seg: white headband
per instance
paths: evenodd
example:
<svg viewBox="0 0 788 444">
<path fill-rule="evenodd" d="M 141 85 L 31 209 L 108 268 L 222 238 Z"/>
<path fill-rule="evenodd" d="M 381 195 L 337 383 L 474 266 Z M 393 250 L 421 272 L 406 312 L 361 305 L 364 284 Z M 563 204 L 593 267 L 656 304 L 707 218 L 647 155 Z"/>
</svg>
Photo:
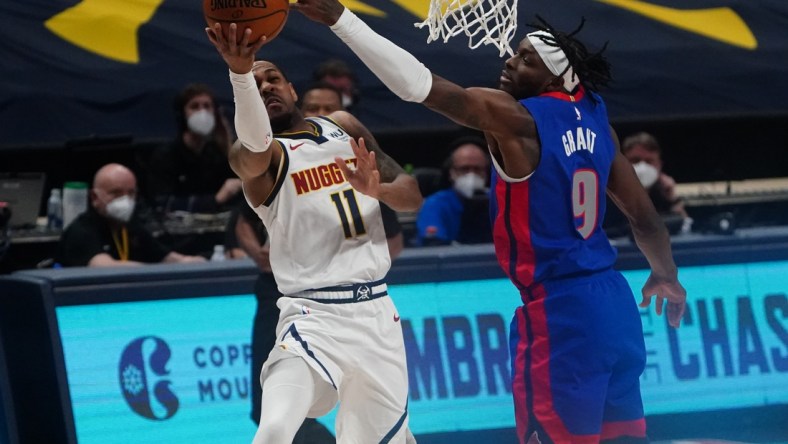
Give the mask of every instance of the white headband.
<svg viewBox="0 0 788 444">
<path fill-rule="evenodd" d="M 550 33 L 543 31 L 534 31 L 526 36 L 547 67 L 554 75 L 559 76 L 563 71 L 564 87 L 569 93 L 578 85 L 579 80 L 569 63 L 567 56 L 560 47 L 547 44 L 541 37 L 554 38 Z"/>
</svg>

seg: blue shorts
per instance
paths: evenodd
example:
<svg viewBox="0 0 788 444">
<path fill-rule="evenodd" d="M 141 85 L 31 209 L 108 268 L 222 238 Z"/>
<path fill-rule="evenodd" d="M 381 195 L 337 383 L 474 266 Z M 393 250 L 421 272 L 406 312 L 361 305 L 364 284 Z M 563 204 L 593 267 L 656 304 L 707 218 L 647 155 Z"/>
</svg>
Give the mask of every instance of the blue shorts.
<svg viewBox="0 0 788 444">
<path fill-rule="evenodd" d="M 541 443 L 594 443 L 628 437 L 627 442 L 647 441 L 639 380 L 645 365 L 645 346 L 639 311 L 629 285 L 620 273 L 610 270 L 595 274 L 552 281 L 534 285 L 524 297 L 525 304 L 517 309 L 510 330 L 510 349 L 512 360 L 512 380 L 518 438 L 524 444 L 535 432 Z"/>
</svg>

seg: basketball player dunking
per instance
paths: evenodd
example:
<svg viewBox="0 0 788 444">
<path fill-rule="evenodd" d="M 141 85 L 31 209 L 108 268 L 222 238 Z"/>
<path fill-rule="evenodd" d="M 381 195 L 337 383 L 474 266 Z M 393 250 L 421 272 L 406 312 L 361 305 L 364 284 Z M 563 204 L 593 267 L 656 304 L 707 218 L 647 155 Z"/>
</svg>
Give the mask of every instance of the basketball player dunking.
<svg viewBox="0 0 788 444">
<path fill-rule="evenodd" d="M 254 62 L 254 57 L 265 41 L 248 46 L 248 29 L 240 43 L 236 44 L 237 25 L 232 24 L 224 37 L 219 26 L 206 30 L 210 39 L 229 66 L 236 106 L 235 123 L 239 139 L 230 154 L 231 165 L 243 182 L 244 197 L 266 225 L 270 238 L 270 262 L 279 289 L 284 295 L 277 304 L 281 311 L 277 331 L 277 342 L 264 365 L 261 375 L 262 389 L 261 418 L 254 444 L 290 443 L 304 418 L 325 415 L 340 401 L 336 422 L 338 443 L 406 442 L 408 419 L 407 404 L 408 382 L 405 351 L 399 316 L 383 280 L 391 266 L 380 209 L 379 201 L 398 211 L 416 211 L 423 200 L 416 181 L 381 150 L 368 130 L 352 115 L 341 110 L 329 116 L 305 119 L 296 106 L 297 95 L 281 70 L 271 62 Z"/>
<path fill-rule="evenodd" d="M 393 92 L 403 99 L 421 103 L 463 125 L 485 132 L 497 175 L 492 202 L 494 217 L 494 242 L 499 263 L 520 292 L 524 305 L 515 312 L 510 334 L 516 424 L 520 442 L 548 443 L 647 442 L 639 379 L 645 364 L 645 348 L 640 317 L 631 290 L 621 274 L 613 269 L 616 255 L 600 225 L 604 217 L 606 191 L 629 218 L 637 243 L 651 266 L 651 274 L 643 288 L 641 306 L 648 306 L 653 295 L 657 296 L 656 311 L 660 315 L 667 299 L 667 318 L 671 326 L 678 327 L 685 307 L 686 292 L 677 279 L 677 268 L 672 258 L 668 233 L 626 158 L 621 154 L 615 133 L 609 125 L 605 105 L 595 90 L 610 80 L 609 65 L 600 53 L 591 53 L 571 34 L 558 32 L 544 22 L 520 42 L 513 56 L 504 62 L 499 89 L 463 88 L 433 74 L 410 54 L 379 35 L 336 0 L 300 0 L 291 7 L 330 27 Z"/>
</svg>

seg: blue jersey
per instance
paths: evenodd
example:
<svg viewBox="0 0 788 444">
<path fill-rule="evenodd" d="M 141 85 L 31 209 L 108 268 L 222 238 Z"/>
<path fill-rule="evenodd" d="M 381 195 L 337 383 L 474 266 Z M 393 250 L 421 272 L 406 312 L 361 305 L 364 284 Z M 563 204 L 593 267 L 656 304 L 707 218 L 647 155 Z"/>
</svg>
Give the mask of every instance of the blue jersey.
<svg viewBox="0 0 788 444">
<path fill-rule="evenodd" d="M 573 101 L 567 94 L 551 93 L 521 100 L 521 104 L 528 110 L 535 120 L 541 146 L 541 157 L 537 168 L 526 181 L 505 180 L 500 173 L 496 174 L 494 191 L 491 202 L 494 242 L 499 263 L 515 285 L 522 291 L 537 283 L 552 279 L 582 275 L 611 268 L 617 256 L 601 226 L 605 212 L 605 196 L 608 179 L 615 152 L 605 106 L 600 96 L 594 95 L 594 102 L 582 88 Z"/>
</svg>

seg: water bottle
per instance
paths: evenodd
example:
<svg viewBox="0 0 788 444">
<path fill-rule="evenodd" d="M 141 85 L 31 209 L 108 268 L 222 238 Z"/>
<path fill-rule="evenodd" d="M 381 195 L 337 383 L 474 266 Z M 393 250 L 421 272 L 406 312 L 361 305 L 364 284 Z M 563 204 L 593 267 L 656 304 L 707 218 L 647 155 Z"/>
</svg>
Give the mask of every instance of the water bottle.
<svg viewBox="0 0 788 444">
<path fill-rule="evenodd" d="M 61 190 L 58 188 L 53 188 L 49 197 L 47 207 L 47 227 L 51 230 L 60 230 L 63 226 L 63 207 L 61 195 Z"/>
<path fill-rule="evenodd" d="M 226 257 L 225 256 L 225 250 L 223 245 L 215 245 L 214 248 L 213 253 L 210 259 L 212 261 L 225 261 Z"/>
<path fill-rule="evenodd" d="M 65 182 L 62 193 L 63 208 L 62 213 L 62 222 L 64 229 L 82 213 L 88 209 L 88 184 L 84 182 Z"/>
</svg>

